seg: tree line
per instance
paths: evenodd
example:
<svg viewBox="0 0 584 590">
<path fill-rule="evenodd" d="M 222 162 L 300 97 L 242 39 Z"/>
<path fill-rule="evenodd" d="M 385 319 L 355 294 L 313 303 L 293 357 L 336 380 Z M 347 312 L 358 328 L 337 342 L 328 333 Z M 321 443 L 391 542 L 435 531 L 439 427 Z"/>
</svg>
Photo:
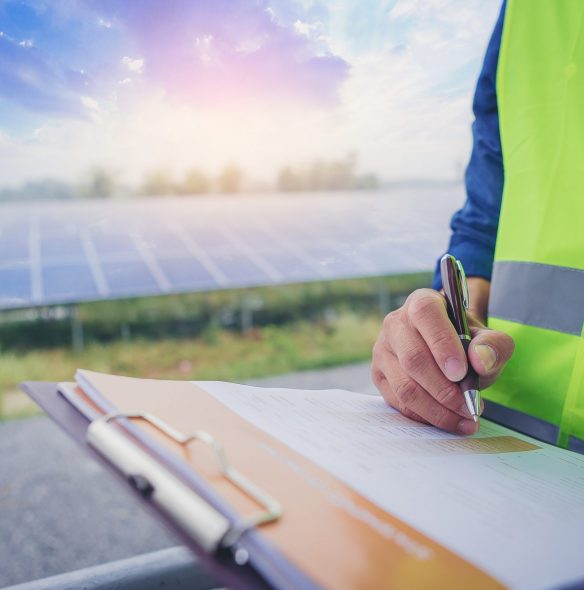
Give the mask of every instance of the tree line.
<svg viewBox="0 0 584 590">
<path fill-rule="evenodd" d="M 357 174 L 356 169 L 356 158 L 350 155 L 340 159 L 319 159 L 301 166 L 285 166 L 279 170 L 273 183 L 263 184 L 253 182 L 237 164 L 228 164 L 216 175 L 210 175 L 195 166 L 179 177 L 174 176 L 167 170 L 161 168 L 147 172 L 141 181 L 131 187 L 123 184 L 115 171 L 105 168 L 96 168 L 90 172 L 86 178 L 76 183 L 49 178 L 26 182 L 18 187 L 0 189 L 0 201 L 17 200 L 57 199 L 61 200 L 86 199 L 106 199 L 120 195 L 144 197 L 151 196 L 196 195 L 219 193 L 238 193 L 275 191 L 286 192 L 376 189 L 380 184 L 376 174 Z"/>
</svg>

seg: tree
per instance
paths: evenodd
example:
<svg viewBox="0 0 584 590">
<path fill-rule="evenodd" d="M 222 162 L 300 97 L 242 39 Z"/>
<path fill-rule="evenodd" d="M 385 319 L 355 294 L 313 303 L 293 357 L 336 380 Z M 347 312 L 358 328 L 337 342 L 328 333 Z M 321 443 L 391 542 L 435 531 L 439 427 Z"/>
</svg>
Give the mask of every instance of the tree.
<svg viewBox="0 0 584 590">
<path fill-rule="evenodd" d="M 222 171 L 218 178 L 218 185 L 220 192 L 227 193 L 235 193 L 240 191 L 243 178 L 243 173 L 241 169 L 234 164 L 230 164 Z"/>
<path fill-rule="evenodd" d="M 89 180 L 83 190 L 83 194 L 89 198 L 111 198 L 115 193 L 117 184 L 115 174 L 111 171 L 104 168 L 96 168 L 91 174 Z"/>
<path fill-rule="evenodd" d="M 378 189 L 380 185 L 377 175 L 369 173 L 355 177 L 353 183 L 353 188 L 359 190 L 367 190 Z"/>
<path fill-rule="evenodd" d="M 200 194 L 209 192 L 210 186 L 210 182 L 208 177 L 204 173 L 197 169 L 191 169 L 186 175 L 182 184 L 176 187 L 176 192 L 180 194 Z"/>
<path fill-rule="evenodd" d="M 288 166 L 281 169 L 278 175 L 277 182 L 277 189 L 284 192 L 297 191 L 303 190 L 302 180 L 296 171 L 292 169 L 292 168 Z"/>
<path fill-rule="evenodd" d="M 286 167 L 280 170 L 277 180 L 278 190 L 287 191 L 313 191 L 346 190 L 357 188 L 371 188 L 376 183 L 371 176 L 359 177 L 355 176 L 356 157 L 349 153 L 346 157 L 336 160 L 328 160 L 318 159 L 306 165 L 296 168 Z"/>
<path fill-rule="evenodd" d="M 168 172 L 161 170 L 157 170 L 148 174 L 145 179 L 138 192 L 143 195 L 156 196 L 167 196 L 175 193 L 175 186 Z"/>
</svg>

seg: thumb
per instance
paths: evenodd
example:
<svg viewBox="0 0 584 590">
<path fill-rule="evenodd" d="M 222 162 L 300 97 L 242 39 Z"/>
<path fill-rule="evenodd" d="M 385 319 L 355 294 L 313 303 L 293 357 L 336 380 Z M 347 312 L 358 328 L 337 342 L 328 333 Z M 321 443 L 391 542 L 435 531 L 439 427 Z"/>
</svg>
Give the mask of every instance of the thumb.
<svg viewBox="0 0 584 590">
<path fill-rule="evenodd" d="M 469 348 L 469 359 L 476 372 L 482 377 L 497 376 L 514 352 L 514 341 L 510 336 L 503 332 L 483 328 L 476 331 Z"/>
</svg>

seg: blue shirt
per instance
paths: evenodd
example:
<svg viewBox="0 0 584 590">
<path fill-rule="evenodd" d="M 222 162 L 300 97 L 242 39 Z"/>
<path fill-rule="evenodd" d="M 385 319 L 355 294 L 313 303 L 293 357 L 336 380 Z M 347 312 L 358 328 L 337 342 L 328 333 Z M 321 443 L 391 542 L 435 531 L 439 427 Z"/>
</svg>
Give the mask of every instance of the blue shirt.
<svg viewBox="0 0 584 590">
<path fill-rule="evenodd" d="M 504 175 L 500 136 L 496 89 L 496 75 L 506 2 L 504 1 L 488 46 L 477 84 L 473 102 L 473 111 L 475 118 L 472 128 L 473 142 L 471 157 L 465 173 L 466 201 L 463 207 L 453 215 L 450 226 L 452 230 L 448 251 L 461 261 L 467 275 L 481 277 L 490 280 L 491 276 L 503 188 Z M 438 262 L 432 286 L 437 290 L 442 287 Z"/>
</svg>

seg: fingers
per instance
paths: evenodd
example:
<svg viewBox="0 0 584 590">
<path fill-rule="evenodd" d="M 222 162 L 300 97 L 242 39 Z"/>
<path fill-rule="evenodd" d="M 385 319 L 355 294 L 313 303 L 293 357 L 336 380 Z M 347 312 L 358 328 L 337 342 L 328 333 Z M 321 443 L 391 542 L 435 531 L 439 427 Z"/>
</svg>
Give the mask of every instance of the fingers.
<svg viewBox="0 0 584 590">
<path fill-rule="evenodd" d="M 448 431 L 469 434 L 475 433 L 477 427 L 466 407 L 458 382 L 464 378 L 470 362 L 481 378 L 481 388 L 488 387 L 495 379 L 513 352 L 513 341 L 508 335 L 488 329 L 470 314 L 469 322 L 473 339 L 470 345 L 468 360 L 458 335 L 447 314 L 445 299 L 437 292 L 427 289 L 420 289 L 410 295 L 403 306 L 387 315 L 380 335 L 374 348 L 372 373 L 375 384 L 389 403 L 410 418 L 425 421 Z"/>
<path fill-rule="evenodd" d="M 482 388 L 486 388 L 494 381 L 514 352 L 514 341 L 510 336 L 502 332 L 484 328 L 476 331 L 469 347 L 469 359 L 473 367 L 481 378 L 481 384 Z"/>
<path fill-rule="evenodd" d="M 427 343 L 417 331 L 411 329 L 406 325 L 397 325 L 386 337 L 389 348 L 397 358 L 403 372 L 424 389 L 439 403 L 463 417 L 471 418 L 459 386 L 447 378 L 440 369 Z M 459 339 L 455 336 L 461 347 Z"/>
<path fill-rule="evenodd" d="M 423 420 L 441 429 L 456 433 L 468 435 L 476 433 L 477 425 L 473 420 L 465 418 L 440 403 L 433 397 L 419 384 L 404 372 L 397 357 L 390 352 L 380 353 L 378 348 L 374 353 L 374 381 L 387 402 L 405 415 L 411 417 L 412 413 Z M 457 395 L 461 395 L 459 390 Z"/>
<path fill-rule="evenodd" d="M 407 302 L 408 316 L 411 325 L 420 335 L 425 342 L 436 363 L 446 377 L 451 381 L 459 381 L 464 378 L 467 371 L 467 361 L 462 345 L 454 327 L 448 317 L 445 299 L 438 292 L 428 289 L 420 289 L 412 294 Z"/>
<path fill-rule="evenodd" d="M 393 397 L 392 389 L 384 374 L 378 371 L 372 371 L 372 380 L 380 392 L 387 403 L 396 409 L 398 409 L 391 401 Z M 407 407 L 399 412 L 408 418 L 425 424 L 429 423 Z"/>
</svg>

